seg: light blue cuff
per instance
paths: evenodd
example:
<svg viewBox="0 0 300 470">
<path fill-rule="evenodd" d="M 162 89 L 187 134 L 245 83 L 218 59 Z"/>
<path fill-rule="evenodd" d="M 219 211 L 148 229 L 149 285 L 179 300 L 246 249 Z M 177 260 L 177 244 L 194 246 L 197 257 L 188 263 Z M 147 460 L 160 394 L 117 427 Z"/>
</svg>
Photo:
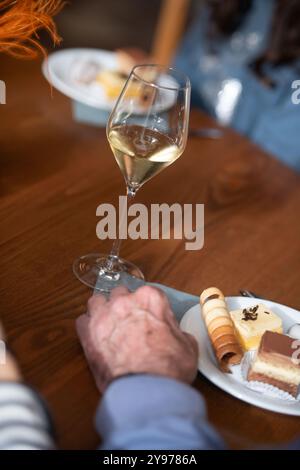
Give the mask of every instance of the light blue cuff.
<svg viewBox="0 0 300 470">
<path fill-rule="evenodd" d="M 112 382 L 105 393 L 96 415 L 96 421 L 97 429 L 103 438 L 102 448 L 107 449 L 209 449 L 222 447 L 222 443 L 206 421 L 205 405 L 201 396 L 191 387 L 175 380 L 163 377 L 147 375 L 136 375 L 124 377 Z"/>
</svg>

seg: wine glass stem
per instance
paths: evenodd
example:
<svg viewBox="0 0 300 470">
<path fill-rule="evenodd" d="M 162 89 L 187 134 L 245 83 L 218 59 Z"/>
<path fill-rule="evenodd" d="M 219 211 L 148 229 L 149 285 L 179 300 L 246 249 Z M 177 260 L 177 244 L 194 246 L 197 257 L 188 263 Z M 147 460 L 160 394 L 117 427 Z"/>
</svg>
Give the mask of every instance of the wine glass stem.
<svg viewBox="0 0 300 470">
<path fill-rule="evenodd" d="M 123 212 L 120 216 L 119 223 L 119 227 L 117 227 L 116 235 L 116 239 L 115 239 L 110 253 L 107 262 L 106 267 L 108 271 L 113 271 L 115 262 L 118 260 L 122 241 L 120 237 L 120 228 L 123 229 L 123 225 L 127 220 L 127 212 L 137 192 L 138 188 L 134 188 L 130 186 L 127 186 L 127 206 Z"/>
</svg>

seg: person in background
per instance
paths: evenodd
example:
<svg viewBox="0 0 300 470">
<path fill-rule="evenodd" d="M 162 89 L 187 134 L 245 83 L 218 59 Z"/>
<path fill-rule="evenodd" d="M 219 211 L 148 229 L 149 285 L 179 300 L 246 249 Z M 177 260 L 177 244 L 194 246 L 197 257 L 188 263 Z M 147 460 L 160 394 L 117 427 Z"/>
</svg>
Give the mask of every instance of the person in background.
<svg viewBox="0 0 300 470">
<path fill-rule="evenodd" d="M 295 169 L 300 170 L 300 149 L 299 145 L 300 123 L 300 1 L 294 0 L 203 0 L 203 7 L 188 31 L 178 51 L 174 65 L 185 71 L 191 79 L 194 103 L 210 113 L 222 124 L 231 126 Z"/>
</svg>

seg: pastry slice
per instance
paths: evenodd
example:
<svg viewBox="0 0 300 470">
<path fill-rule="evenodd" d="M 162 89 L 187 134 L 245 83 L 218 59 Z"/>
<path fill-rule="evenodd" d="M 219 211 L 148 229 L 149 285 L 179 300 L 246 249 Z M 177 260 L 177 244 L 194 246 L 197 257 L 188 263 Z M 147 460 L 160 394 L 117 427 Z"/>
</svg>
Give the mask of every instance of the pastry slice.
<svg viewBox="0 0 300 470">
<path fill-rule="evenodd" d="M 246 309 L 241 309 L 230 312 L 231 318 L 232 319 L 237 337 L 243 349 L 246 351 L 258 348 L 262 336 L 267 330 L 279 333 L 282 333 L 282 319 L 274 313 L 262 303 Z"/>
<path fill-rule="evenodd" d="M 96 78 L 96 82 L 102 86 L 104 90 L 107 97 L 111 99 L 116 99 L 120 94 L 123 88 L 126 81 L 126 77 L 121 75 L 120 73 L 114 70 L 103 70 L 98 74 Z"/>
<path fill-rule="evenodd" d="M 280 334 L 274 332 L 266 331 L 261 340 L 260 346 L 255 359 L 249 370 L 247 379 L 261 382 L 273 385 L 282 390 L 287 392 L 296 398 L 299 392 L 300 378 L 300 347 L 298 341 L 286 335 Z"/>
<path fill-rule="evenodd" d="M 235 334 L 234 328 L 223 293 L 219 289 L 212 287 L 203 291 L 200 297 L 201 309 L 203 318 L 206 325 L 209 337 L 212 344 L 215 355 L 221 370 L 228 373 L 230 372 L 229 366 L 239 364 L 243 356 L 243 353 Z"/>
</svg>

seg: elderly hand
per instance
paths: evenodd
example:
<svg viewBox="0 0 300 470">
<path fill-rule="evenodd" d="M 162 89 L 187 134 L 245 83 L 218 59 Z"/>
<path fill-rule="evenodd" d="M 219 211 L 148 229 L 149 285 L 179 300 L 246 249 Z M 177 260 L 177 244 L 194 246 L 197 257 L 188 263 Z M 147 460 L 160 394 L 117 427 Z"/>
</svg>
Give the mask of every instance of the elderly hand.
<svg viewBox="0 0 300 470">
<path fill-rule="evenodd" d="M 170 308 L 168 300 L 164 293 L 157 289 L 147 286 L 143 286 L 133 293 L 129 293 L 125 287 L 120 287 L 112 291 L 110 299 L 106 300 L 103 295 L 94 295 L 89 300 L 87 313 L 78 318 L 76 324 L 78 334 L 88 362 L 95 377 L 98 388 L 103 392 L 108 384 L 116 377 L 132 373 L 142 373 L 160 375 L 176 379 L 190 384 L 195 377 L 197 369 L 198 349 L 196 341 L 193 337 L 181 331 Z"/>
</svg>

